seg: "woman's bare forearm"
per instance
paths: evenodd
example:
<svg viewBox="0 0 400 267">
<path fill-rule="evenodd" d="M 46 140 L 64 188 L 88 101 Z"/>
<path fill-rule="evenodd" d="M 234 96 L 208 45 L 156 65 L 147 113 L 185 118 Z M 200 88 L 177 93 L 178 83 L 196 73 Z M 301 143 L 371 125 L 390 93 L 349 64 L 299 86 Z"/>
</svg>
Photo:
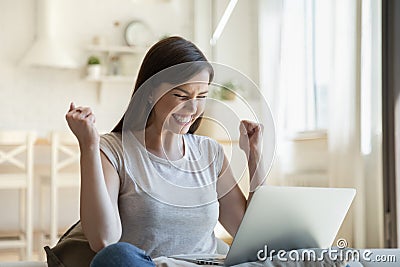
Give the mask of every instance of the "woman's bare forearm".
<svg viewBox="0 0 400 267">
<path fill-rule="evenodd" d="M 250 191 L 247 203 L 251 200 L 253 193 L 259 186 L 264 185 L 266 178 L 266 169 L 263 161 L 262 152 L 263 125 L 262 124 L 246 120 L 242 120 L 239 127 L 240 134 L 239 141 L 239 146 L 245 153 L 248 162 L 248 166 L 250 179 Z"/>
<path fill-rule="evenodd" d="M 260 186 L 264 185 L 266 181 L 266 171 L 265 164 L 263 160 L 262 153 L 260 153 L 256 150 L 253 150 L 249 153 L 248 158 L 248 165 L 250 180 L 250 189 L 249 196 L 247 200 L 247 203 L 249 203 L 255 190 Z"/>
<path fill-rule="evenodd" d="M 94 251 L 98 251 L 108 245 L 117 242 L 120 238 L 122 232 L 120 219 L 118 213 L 118 208 L 113 203 L 108 192 L 101 163 L 100 150 L 98 145 L 93 145 L 86 147 L 81 145 L 81 185 L 80 214 L 82 227 L 91 247 Z"/>
</svg>

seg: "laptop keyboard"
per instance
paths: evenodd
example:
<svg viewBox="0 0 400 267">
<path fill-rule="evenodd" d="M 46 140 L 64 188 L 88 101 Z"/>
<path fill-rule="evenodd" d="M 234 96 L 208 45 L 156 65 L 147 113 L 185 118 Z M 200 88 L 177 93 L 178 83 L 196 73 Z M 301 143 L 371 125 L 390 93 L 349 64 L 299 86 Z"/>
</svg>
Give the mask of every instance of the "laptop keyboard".
<svg viewBox="0 0 400 267">
<path fill-rule="evenodd" d="M 197 258 L 196 261 L 198 264 L 205 265 L 223 265 L 225 258 Z"/>
</svg>

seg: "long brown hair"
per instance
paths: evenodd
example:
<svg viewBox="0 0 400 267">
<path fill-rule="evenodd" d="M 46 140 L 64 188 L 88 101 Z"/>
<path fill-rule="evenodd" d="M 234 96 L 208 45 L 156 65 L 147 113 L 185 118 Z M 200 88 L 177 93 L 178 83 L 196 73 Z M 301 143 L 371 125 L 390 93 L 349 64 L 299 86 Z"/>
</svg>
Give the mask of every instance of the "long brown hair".
<svg viewBox="0 0 400 267">
<path fill-rule="evenodd" d="M 139 89 L 147 91 L 134 103 L 130 103 L 130 105 L 136 105 L 135 109 L 140 111 L 141 114 L 146 114 L 145 116 L 136 115 L 139 120 L 143 118 L 147 120 L 148 114 L 152 112 L 147 105 L 148 97 L 157 85 L 153 82 L 147 83 L 154 75 L 169 68 L 181 65 L 182 67 L 179 71 L 179 78 L 174 75 L 168 80 L 158 81 L 158 83 L 165 82 L 169 82 L 175 84 L 183 83 L 195 75 L 206 69 L 209 71 L 209 83 L 211 83 L 214 76 L 214 71 L 211 65 L 207 60 L 205 56 L 195 44 L 181 37 L 176 36 L 163 39 L 152 46 L 145 56 L 140 68 L 132 96 L 132 100 Z M 128 107 L 118 124 L 114 128 L 111 132 L 122 132 L 123 127 L 123 123 L 129 109 Z M 192 134 L 198 129 L 202 117 L 200 116 L 191 126 L 188 132 Z M 139 121 L 139 124 L 146 125 L 146 122 Z M 182 63 L 189 63 L 189 67 L 185 64 Z"/>
</svg>

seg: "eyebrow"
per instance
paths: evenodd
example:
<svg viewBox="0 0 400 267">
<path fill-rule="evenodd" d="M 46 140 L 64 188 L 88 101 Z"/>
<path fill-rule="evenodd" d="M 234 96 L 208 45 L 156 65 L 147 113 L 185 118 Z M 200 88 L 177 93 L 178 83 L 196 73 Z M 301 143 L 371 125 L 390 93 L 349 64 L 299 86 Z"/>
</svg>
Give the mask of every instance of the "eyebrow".
<svg viewBox="0 0 400 267">
<path fill-rule="evenodd" d="M 178 90 L 186 94 L 190 95 L 191 94 L 187 91 L 179 87 L 175 87 L 174 90 Z M 207 91 L 200 92 L 199 95 L 205 94 L 208 93 L 208 89 Z"/>
</svg>

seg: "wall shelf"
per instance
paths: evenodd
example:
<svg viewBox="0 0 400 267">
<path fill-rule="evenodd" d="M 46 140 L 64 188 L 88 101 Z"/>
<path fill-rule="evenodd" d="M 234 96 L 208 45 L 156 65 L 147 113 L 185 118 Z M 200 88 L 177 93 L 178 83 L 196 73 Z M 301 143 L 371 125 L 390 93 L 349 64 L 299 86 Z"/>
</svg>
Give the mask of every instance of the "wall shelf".
<svg viewBox="0 0 400 267">
<path fill-rule="evenodd" d="M 117 76 L 109 75 L 106 75 L 102 76 L 98 77 L 100 78 L 96 78 L 86 77 L 85 80 L 89 82 L 118 82 L 118 83 L 122 82 L 129 83 L 133 83 L 135 79 L 134 77 L 129 76 L 115 75 Z"/>
<path fill-rule="evenodd" d="M 106 45 L 88 45 L 87 48 L 88 51 L 98 52 L 113 53 L 124 53 L 141 54 L 145 53 L 146 49 L 144 48 L 135 47 L 125 46 L 120 46 L 116 45 L 112 46 Z"/>
<path fill-rule="evenodd" d="M 102 63 L 103 73 L 106 73 L 98 77 L 94 78 L 88 76 L 84 77 L 85 81 L 94 83 L 98 83 L 97 89 L 98 101 L 101 102 L 103 84 L 112 83 L 126 83 L 128 87 L 135 83 L 135 76 L 131 72 L 127 73 L 121 70 L 122 66 L 121 59 L 125 59 L 125 64 L 134 61 L 136 56 L 142 57 L 147 49 L 144 47 L 132 47 L 124 45 L 87 45 L 86 48 L 87 51 L 99 57 Z M 112 75 L 113 71 L 109 69 L 112 68 L 112 62 L 113 58 L 117 58 L 118 62 L 118 70 L 115 75 Z M 133 68 L 138 68 L 138 66 L 134 66 Z"/>
</svg>

